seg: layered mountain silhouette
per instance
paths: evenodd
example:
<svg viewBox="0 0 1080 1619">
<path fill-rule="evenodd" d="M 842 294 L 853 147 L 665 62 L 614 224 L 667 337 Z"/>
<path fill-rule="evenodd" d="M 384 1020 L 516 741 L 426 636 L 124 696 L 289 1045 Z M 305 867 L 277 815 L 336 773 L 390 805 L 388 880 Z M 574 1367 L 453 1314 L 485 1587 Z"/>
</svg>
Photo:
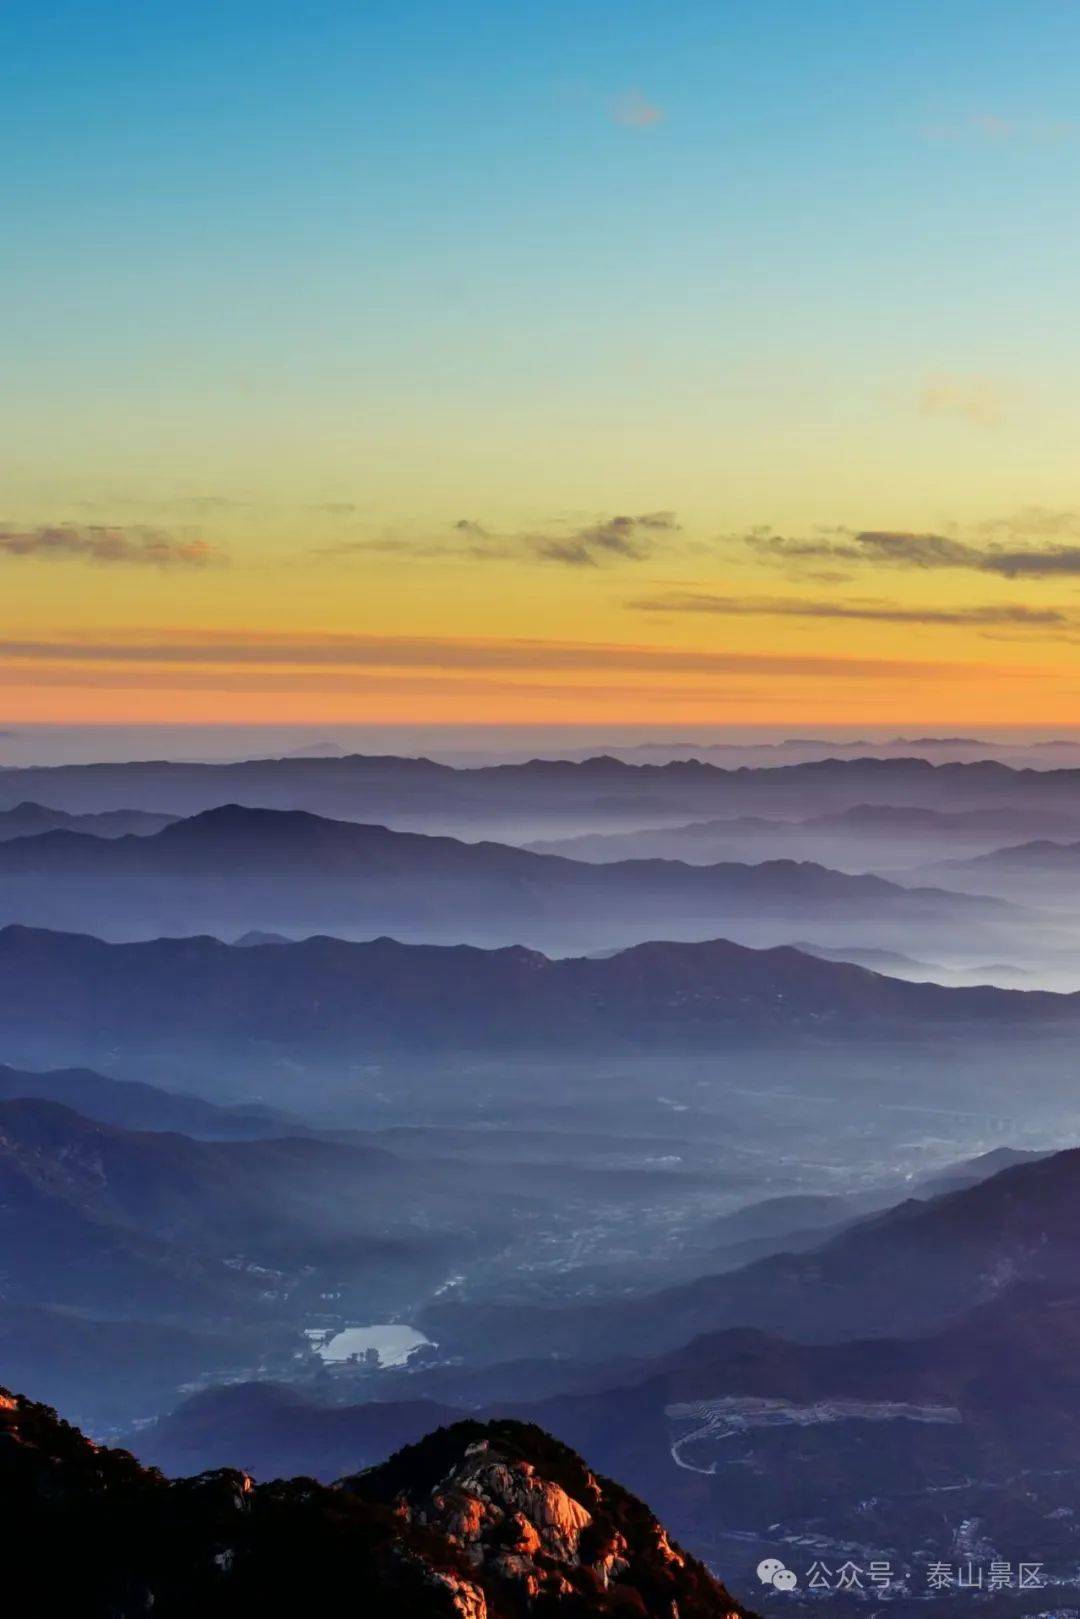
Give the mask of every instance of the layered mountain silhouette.
<svg viewBox="0 0 1080 1619">
<path fill-rule="evenodd" d="M 1060 874 L 1074 874 L 1080 870 L 1080 842 L 1064 843 L 1043 839 L 997 849 L 965 863 L 969 867 L 988 871 L 1007 870 L 1021 874 L 1045 873 Z"/>
<path fill-rule="evenodd" d="M 0 807 L 31 798 L 76 813 L 133 808 L 185 816 L 230 803 L 303 810 L 326 816 L 444 831 L 477 829 L 502 837 L 510 827 L 535 838 L 588 828 L 595 830 L 696 816 L 747 815 L 798 817 L 833 814 L 861 804 L 912 806 L 950 811 L 995 807 L 1035 807 L 1061 814 L 1080 814 L 1080 771 L 1073 769 L 1018 769 L 988 760 L 936 765 L 918 757 L 826 759 L 808 763 L 729 769 L 692 759 L 661 764 L 631 763 L 604 755 L 579 761 L 535 760 L 524 763 L 458 769 L 426 759 L 353 755 L 338 759 L 269 759 L 220 764 L 158 761 L 12 769 L 0 773 Z"/>
<path fill-rule="evenodd" d="M 27 801 L 0 811 L 0 842 L 39 835 L 53 830 L 65 830 L 102 838 L 151 835 L 161 830 L 175 818 L 169 815 L 122 809 L 98 813 L 72 814 Z"/>
<path fill-rule="evenodd" d="M 948 984 L 972 986 L 998 982 L 1002 976 L 1022 980 L 1027 976 L 1023 969 L 1004 963 L 993 963 L 963 967 L 944 967 L 941 963 L 921 960 L 893 951 L 867 946 L 830 947 L 803 940 L 792 940 L 792 947 L 825 960 L 848 962 L 889 976 Z M 1002 987 L 1014 987 L 1011 982 Z"/>
<path fill-rule="evenodd" d="M 266 1075 L 285 1060 L 297 1064 L 295 1075 L 329 1065 L 373 1063 L 395 1053 L 486 1052 L 559 1054 L 569 1051 L 710 1050 L 748 1041 L 859 1037 L 873 1033 L 928 1038 L 934 1029 L 1066 1031 L 1080 1019 L 1080 996 L 983 988 L 957 989 L 906 982 L 785 948 L 757 951 L 721 940 L 698 944 L 652 943 L 600 958 L 551 959 L 531 950 L 407 945 L 385 938 L 362 944 L 318 937 L 287 945 L 230 946 L 207 937 L 112 945 L 88 936 L 13 927 L 0 930 L 0 1010 L 9 1056 L 26 1066 L 91 1065 L 133 1075 L 181 1070 L 208 1087 L 218 1074 Z"/>
<path fill-rule="evenodd" d="M 104 1450 L 58 1419 L 52 1410 L 0 1390 L 0 1500 L 9 1536 L 5 1570 L 13 1589 L 33 1590 L 34 1611 L 102 1619 L 135 1619 L 149 1612 L 171 1619 L 201 1614 L 239 1619 L 337 1609 L 347 1591 L 362 1593 L 363 1611 L 377 1619 L 520 1619 L 538 1611 L 573 1619 L 616 1614 L 679 1615 L 681 1619 L 734 1619 L 744 1611 L 704 1567 L 679 1549 L 640 1500 L 589 1470 L 577 1455 L 538 1429 L 513 1422 L 461 1422 L 399 1452 L 380 1466 L 327 1487 L 305 1477 L 262 1485 L 235 1469 L 173 1482 L 139 1465 L 127 1452 Z"/>
<path fill-rule="evenodd" d="M 1019 844 L 1006 846 L 963 860 L 955 859 L 922 866 L 918 874 L 965 892 L 981 891 L 1024 901 L 1031 900 L 1043 906 L 1072 913 L 1080 896 L 1080 841 L 1060 842 L 1048 839 L 1038 839 Z"/>
<path fill-rule="evenodd" d="M 297 1122 L 262 1106 L 222 1107 L 195 1096 L 172 1092 L 135 1080 L 119 1080 L 88 1069 L 20 1070 L 0 1064 L 0 1101 L 32 1098 L 61 1104 L 91 1120 L 132 1131 L 175 1132 L 210 1140 L 235 1140 L 298 1133 Z"/>
<path fill-rule="evenodd" d="M 996 1150 L 927 1179 L 928 1168 L 1004 1140 L 1039 1145 L 1066 1132 L 1080 995 L 944 987 L 897 978 L 1016 959 L 1021 974 L 1069 947 L 1066 905 L 1080 836 L 1080 772 L 890 758 L 729 770 L 695 761 L 640 765 L 607 758 L 456 770 L 424 760 L 313 757 L 222 766 L 146 764 L 0 772 L 0 1057 L 0 1326 L 4 1381 L 57 1401 L 101 1437 L 124 1425 L 143 1459 L 178 1471 L 235 1464 L 287 1482 L 258 1487 L 236 1472 L 176 1485 L 95 1448 L 14 1397 L 0 1396 L 0 1493 L 9 1483 L 11 1543 L 38 1556 L 38 1607 L 96 1614 L 275 1611 L 294 1588 L 301 1611 L 335 1604 L 328 1581 L 352 1580 L 368 1611 L 478 1619 L 739 1612 L 660 1529 L 545 1434 L 552 1433 L 647 1495 L 677 1533 L 749 1589 L 760 1552 L 785 1548 L 1053 1557 L 1076 1564 L 1069 1495 L 1080 1408 L 1080 1154 Z M 335 1355 L 330 1341 L 358 1322 L 361 1337 L 415 1327 L 430 1340 L 405 1364 Z M 46 1572 L 43 1545 L 75 1551 Z"/>
<path fill-rule="evenodd" d="M 590 833 L 533 842 L 528 846 L 536 851 L 596 862 L 657 858 L 705 864 L 727 859 L 756 860 L 780 857 L 817 861 L 844 871 L 876 869 L 888 872 L 940 857 L 967 857 L 991 851 L 1007 838 L 1080 834 L 1080 810 L 1071 813 L 1036 804 L 952 811 L 914 806 L 867 803 L 829 814 L 780 819 L 752 815 L 693 822 L 681 825 Z"/>
<path fill-rule="evenodd" d="M 291 934 L 325 931 L 356 938 L 387 932 L 439 942 L 508 943 L 526 941 L 559 949 L 634 942 L 658 933 L 694 937 L 727 930 L 732 922 L 753 926 L 870 921 L 895 928 L 945 929 L 960 937 L 1009 917 L 1001 902 L 899 886 L 876 877 L 843 875 L 813 864 L 779 861 L 694 867 L 677 862 L 635 861 L 598 866 L 490 843 L 472 844 L 293 812 L 248 809 L 232 805 L 169 825 L 156 835 L 110 840 L 59 831 L 0 845 L 0 918 L 32 925 L 85 929 L 115 939 L 204 932 L 229 936 L 254 929 Z"/>
</svg>

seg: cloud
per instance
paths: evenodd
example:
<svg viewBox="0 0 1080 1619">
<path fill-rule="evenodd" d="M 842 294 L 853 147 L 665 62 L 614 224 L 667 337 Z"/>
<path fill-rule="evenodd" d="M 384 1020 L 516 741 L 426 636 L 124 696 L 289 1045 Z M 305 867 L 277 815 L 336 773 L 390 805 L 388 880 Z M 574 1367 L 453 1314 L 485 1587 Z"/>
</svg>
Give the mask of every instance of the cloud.
<svg viewBox="0 0 1080 1619">
<path fill-rule="evenodd" d="M 652 128 L 663 122 L 666 116 L 663 109 L 649 100 L 639 90 L 631 90 L 616 99 L 612 104 L 611 113 L 613 121 L 623 127 L 642 130 Z"/>
<path fill-rule="evenodd" d="M 881 530 L 860 532 L 854 539 L 869 560 L 916 569 L 955 568 L 970 568 L 978 566 L 984 555 L 966 542 L 939 534 Z"/>
<path fill-rule="evenodd" d="M 0 639 L 0 660 L 39 668 L 67 663 L 78 671 L 94 665 L 216 666 L 231 671 L 252 668 L 297 671 L 317 669 L 400 669 L 452 671 L 519 671 L 558 673 L 592 671 L 719 676 L 739 674 L 836 678 L 940 678 L 981 669 L 980 664 L 808 654 L 722 652 L 636 644 L 560 642 L 531 639 L 356 635 L 343 633 L 275 634 L 240 630 L 213 632 L 148 632 L 142 636 L 89 639 Z"/>
<path fill-rule="evenodd" d="M 918 570 L 961 569 L 1012 579 L 1080 576 L 1080 544 L 1024 544 L 1016 538 L 1024 520 L 1021 515 L 978 526 L 977 535 L 1003 534 L 1007 539 L 972 540 L 950 535 L 895 530 L 867 530 L 832 536 L 789 537 L 758 529 L 743 537 L 745 543 L 760 555 L 793 565 L 797 571 L 809 563 L 868 564 Z M 1055 532 L 1066 533 L 1078 521 L 1075 513 L 1040 513 L 1028 528 L 1042 539 Z"/>
<path fill-rule="evenodd" d="M 674 512 L 657 511 L 635 515 L 617 515 L 582 526 L 551 525 L 547 530 L 499 534 L 475 519 L 457 518 L 447 539 L 416 539 L 391 535 L 318 548 L 323 555 L 383 554 L 418 560 L 535 561 L 573 567 L 597 567 L 606 562 L 643 561 L 652 556 L 663 538 L 680 532 Z"/>
<path fill-rule="evenodd" d="M 80 559 L 103 563 L 169 566 L 199 566 L 221 559 L 222 553 L 203 540 L 178 536 L 155 529 L 102 526 L 53 525 L 24 529 L 0 527 L 0 556 L 19 558 L 33 557 L 54 560 Z"/>
<path fill-rule="evenodd" d="M 925 416 L 953 415 L 960 416 L 977 426 L 995 426 L 1002 420 L 1006 403 L 1005 393 L 999 384 L 985 377 L 939 373 L 926 378 L 919 399 L 919 410 Z"/>
<path fill-rule="evenodd" d="M 1067 615 L 1055 609 L 1038 609 L 1015 605 L 991 605 L 951 609 L 905 607 L 873 600 L 824 600 L 759 597 L 725 597 L 693 591 L 674 592 L 627 602 L 626 606 L 635 611 L 736 616 L 793 617 L 812 619 L 837 619 L 917 625 L 963 627 L 1008 626 L 1061 628 L 1071 624 Z"/>
<path fill-rule="evenodd" d="M 621 515 L 577 530 L 567 535 L 531 535 L 522 537 L 538 558 L 574 566 L 597 566 L 604 559 L 618 558 L 633 561 L 643 561 L 653 553 L 658 536 L 677 533 L 679 526 L 673 513 L 664 511 L 633 516 Z"/>
</svg>

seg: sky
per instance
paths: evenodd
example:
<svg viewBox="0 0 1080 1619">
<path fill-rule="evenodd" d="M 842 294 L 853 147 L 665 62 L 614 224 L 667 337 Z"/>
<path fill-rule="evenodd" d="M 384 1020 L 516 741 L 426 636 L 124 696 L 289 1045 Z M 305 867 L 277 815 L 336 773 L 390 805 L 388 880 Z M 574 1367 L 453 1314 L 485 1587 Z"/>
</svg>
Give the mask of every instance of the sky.
<svg viewBox="0 0 1080 1619">
<path fill-rule="evenodd" d="M 188 0 L 0 2 L 0 299 L 0 724 L 207 724 L 1064 725 L 1080 698 L 1080 222 L 1080 0 L 914 0 L 878 7 L 857 0 L 543 1 Z"/>
</svg>

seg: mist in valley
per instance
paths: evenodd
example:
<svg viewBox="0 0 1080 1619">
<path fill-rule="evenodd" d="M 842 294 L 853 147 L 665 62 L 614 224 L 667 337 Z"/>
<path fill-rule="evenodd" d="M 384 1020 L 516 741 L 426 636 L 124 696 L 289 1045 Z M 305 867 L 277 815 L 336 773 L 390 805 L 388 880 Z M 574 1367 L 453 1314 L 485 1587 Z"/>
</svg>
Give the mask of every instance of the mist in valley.
<svg viewBox="0 0 1080 1619">
<path fill-rule="evenodd" d="M 995 1549 L 1048 1521 L 1047 1557 L 1067 1554 L 1068 1451 L 1080 1412 L 1067 1363 L 1075 1300 L 1080 989 L 1071 873 L 1080 873 L 1080 772 L 882 758 L 725 767 L 705 761 L 462 765 L 322 756 L 238 764 L 9 767 L 0 780 L 0 990 L 2 1207 L 10 1232 L 0 1318 L 7 1381 L 154 1464 L 185 1473 L 226 1462 L 332 1478 L 465 1413 L 536 1420 L 646 1495 L 694 1550 L 748 1582 L 759 1542 L 909 1556 L 977 1516 Z"/>
</svg>

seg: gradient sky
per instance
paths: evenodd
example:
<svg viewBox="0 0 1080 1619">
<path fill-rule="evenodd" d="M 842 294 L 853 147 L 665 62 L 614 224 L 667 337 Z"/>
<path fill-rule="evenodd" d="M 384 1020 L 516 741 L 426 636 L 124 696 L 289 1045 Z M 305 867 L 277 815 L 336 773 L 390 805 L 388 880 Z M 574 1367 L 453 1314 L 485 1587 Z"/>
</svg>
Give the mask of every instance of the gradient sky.
<svg viewBox="0 0 1080 1619">
<path fill-rule="evenodd" d="M 0 561 L 0 721 L 495 722 L 1065 724 L 1080 699 L 1080 227 L 1080 5 L 1074 0 L 940 0 L 874 7 L 856 0 L 535 3 L 229 0 L 110 4 L 0 3 L 0 186 L 3 198 Z"/>
</svg>

